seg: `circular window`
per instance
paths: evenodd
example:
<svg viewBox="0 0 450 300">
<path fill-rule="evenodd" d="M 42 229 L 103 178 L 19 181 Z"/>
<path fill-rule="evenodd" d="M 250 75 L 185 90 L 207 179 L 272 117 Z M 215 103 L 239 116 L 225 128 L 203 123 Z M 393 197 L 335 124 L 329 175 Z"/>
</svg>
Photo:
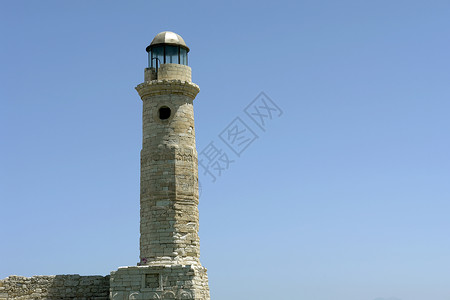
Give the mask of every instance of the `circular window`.
<svg viewBox="0 0 450 300">
<path fill-rule="evenodd" d="M 164 106 L 159 109 L 159 117 L 161 120 L 165 120 L 169 118 L 170 118 L 171 114 L 171 111 L 169 107 L 165 106 Z"/>
</svg>

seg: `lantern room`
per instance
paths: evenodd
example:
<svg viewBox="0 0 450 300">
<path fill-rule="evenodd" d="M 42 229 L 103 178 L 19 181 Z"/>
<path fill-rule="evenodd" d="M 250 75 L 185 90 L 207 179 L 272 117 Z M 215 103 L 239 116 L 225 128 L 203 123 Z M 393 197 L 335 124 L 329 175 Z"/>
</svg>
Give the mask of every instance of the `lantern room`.
<svg viewBox="0 0 450 300">
<path fill-rule="evenodd" d="M 148 60 L 149 68 L 153 68 L 157 69 L 163 64 L 175 64 L 188 65 L 188 55 L 189 49 L 186 45 L 182 37 L 175 33 L 168 31 L 157 34 L 150 44 L 146 49 L 148 53 Z"/>
</svg>

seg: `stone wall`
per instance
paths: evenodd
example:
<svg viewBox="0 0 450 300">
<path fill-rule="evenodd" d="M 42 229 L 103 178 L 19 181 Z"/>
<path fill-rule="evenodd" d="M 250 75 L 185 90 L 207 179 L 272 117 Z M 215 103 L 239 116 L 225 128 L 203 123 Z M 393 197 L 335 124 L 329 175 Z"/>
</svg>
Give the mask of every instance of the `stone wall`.
<svg viewBox="0 0 450 300">
<path fill-rule="evenodd" d="M 0 300 L 8 300 L 13 299 L 20 300 L 39 299 L 60 300 L 64 299 L 83 300 L 104 300 L 109 299 L 110 276 L 91 276 L 69 275 L 54 275 L 52 276 L 35 276 L 31 277 L 15 276 L 10 276 L 0 281 Z"/>
</svg>

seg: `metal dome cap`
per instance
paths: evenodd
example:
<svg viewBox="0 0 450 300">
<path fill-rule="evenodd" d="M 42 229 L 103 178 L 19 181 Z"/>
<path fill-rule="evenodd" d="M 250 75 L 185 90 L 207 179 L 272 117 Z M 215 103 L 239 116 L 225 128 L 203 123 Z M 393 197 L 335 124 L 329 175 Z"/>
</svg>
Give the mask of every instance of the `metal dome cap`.
<svg viewBox="0 0 450 300">
<path fill-rule="evenodd" d="M 190 49 L 187 46 L 183 38 L 179 35 L 173 32 L 169 31 L 163 31 L 165 32 L 158 33 L 154 38 L 150 44 L 146 49 L 147 53 L 148 52 L 150 51 L 152 47 L 159 45 L 174 45 L 179 46 L 185 48 L 188 53 Z"/>
</svg>

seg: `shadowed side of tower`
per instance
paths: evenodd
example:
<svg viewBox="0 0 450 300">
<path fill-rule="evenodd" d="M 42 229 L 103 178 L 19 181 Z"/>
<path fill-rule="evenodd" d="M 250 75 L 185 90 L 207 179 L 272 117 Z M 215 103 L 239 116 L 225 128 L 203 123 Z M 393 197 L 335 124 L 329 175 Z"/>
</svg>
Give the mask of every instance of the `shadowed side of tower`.
<svg viewBox="0 0 450 300">
<path fill-rule="evenodd" d="M 140 262 L 135 267 L 122 267 L 111 273 L 111 299 L 191 299 L 210 300 L 206 268 L 202 267 L 200 261 L 198 202 L 198 167 L 195 134 L 193 102 L 200 88 L 191 81 L 191 68 L 187 65 L 189 49 L 181 37 L 173 32 L 162 32 L 156 36 L 147 48 L 149 59 L 149 67 L 145 69 L 144 82 L 135 87 L 143 102 L 143 138 L 141 154 L 140 227 Z"/>
</svg>

